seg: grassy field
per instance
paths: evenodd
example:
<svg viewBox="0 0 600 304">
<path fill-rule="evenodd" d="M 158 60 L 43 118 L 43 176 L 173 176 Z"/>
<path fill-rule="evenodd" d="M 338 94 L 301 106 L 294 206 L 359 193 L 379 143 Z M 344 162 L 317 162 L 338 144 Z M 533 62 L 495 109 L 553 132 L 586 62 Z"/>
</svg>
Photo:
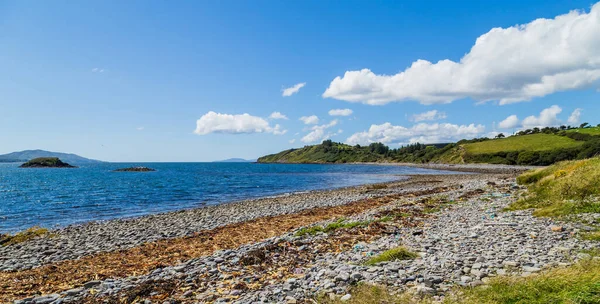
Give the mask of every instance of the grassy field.
<svg viewBox="0 0 600 304">
<path fill-rule="evenodd" d="M 580 146 L 584 143 L 573 140 L 567 137 L 550 134 L 536 134 L 510 137 L 502 139 L 498 139 L 482 142 L 465 144 L 464 147 L 465 151 L 470 154 L 487 154 L 500 152 L 523 151 L 543 151 L 564 148 L 570 148 Z"/>
<path fill-rule="evenodd" d="M 590 128 L 578 129 L 570 130 L 567 132 L 575 132 L 592 135 L 600 135 L 600 127 L 592 127 L 594 128 Z"/>
<path fill-rule="evenodd" d="M 555 164 L 546 168 L 528 172 L 518 177 L 517 181 L 521 184 L 529 186 L 529 195 L 511 205 L 509 209 L 523 209 L 536 208 L 534 215 L 543 216 L 561 216 L 579 213 L 587 213 L 591 212 L 600 213 L 600 201 L 598 200 L 600 196 L 600 157 L 574 161 L 566 161 Z"/>
</svg>

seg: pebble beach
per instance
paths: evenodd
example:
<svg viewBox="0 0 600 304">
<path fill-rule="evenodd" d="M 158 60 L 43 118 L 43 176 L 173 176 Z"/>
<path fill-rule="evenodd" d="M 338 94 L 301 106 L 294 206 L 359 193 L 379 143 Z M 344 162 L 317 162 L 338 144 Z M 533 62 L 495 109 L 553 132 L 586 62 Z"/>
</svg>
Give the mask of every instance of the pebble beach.
<svg viewBox="0 0 600 304">
<path fill-rule="evenodd" d="M 486 165 L 436 165 L 428 168 L 470 172 L 451 175 L 417 175 L 394 182 L 257 199 L 201 208 L 126 219 L 95 222 L 53 230 L 47 235 L 21 243 L 0 247 L 0 298 L 2 302 L 30 303 L 313 303 L 318 296 L 349 298 L 348 288 L 360 282 L 386 286 L 395 292 L 409 291 L 417 295 L 427 295 L 440 302 L 453 286 L 475 286 L 485 284 L 491 277 L 507 275 L 528 276 L 548 268 L 565 266 L 587 257 L 582 251 L 599 247 L 597 242 L 579 240 L 573 234 L 586 229 L 584 225 L 531 216 L 531 210 L 507 211 L 502 210 L 527 190 L 516 184 L 515 177 L 528 168 Z M 415 259 L 367 264 L 368 259 L 385 251 L 402 245 L 419 255 Z M 357 223 L 337 229 L 316 229 L 333 223 Z M 600 221 L 591 215 L 590 221 Z"/>
</svg>

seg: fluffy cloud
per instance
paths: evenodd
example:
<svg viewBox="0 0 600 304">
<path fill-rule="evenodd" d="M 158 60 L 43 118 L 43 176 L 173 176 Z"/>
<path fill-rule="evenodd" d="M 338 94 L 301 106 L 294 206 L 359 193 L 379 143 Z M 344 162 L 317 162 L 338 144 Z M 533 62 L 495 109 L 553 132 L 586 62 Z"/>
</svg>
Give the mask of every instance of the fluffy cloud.
<svg viewBox="0 0 600 304">
<path fill-rule="evenodd" d="M 300 89 L 306 85 L 306 83 L 299 83 L 291 87 L 283 89 L 282 92 L 282 96 L 287 97 L 299 92 Z"/>
<path fill-rule="evenodd" d="M 105 70 L 106 69 L 100 68 L 93 68 L 91 71 L 94 73 L 103 73 Z"/>
<path fill-rule="evenodd" d="M 350 109 L 333 109 L 328 112 L 328 114 L 331 116 L 348 116 L 352 114 L 354 112 Z"/>
<path fill-rule="evenodd" d="M 520 122 L 517 116 L 518 115 L 511 115 L 509 116 L 498 124 L 498 127 L 502 129 L 512 129 L 518 127 L 520 124 Z"/>
<path fill-rule="evenodd" d="M 568 123 L 572 125 L 576 125 L 580 123 L 580 118 L 582 109 L 578 108 L 576 109 L 575 109 L 569 117 L 567 121 Z"/>
<path fill-rule="evenodd" d="M 290 145 L 291 144 L 294 144 L 296 140 L 297 139 L 293 139 L 289 140 Z"/>
<path fill-rule="evenodd" d="M 200 135 L 205 135 L 211 133 L 225 133 L 232 134 L 255 133 L 271 133 L 277 135 L 285 134 L 288 130 L 282 130 L 280 125 L 277 124 L 272 128 L 267 121 L 260 117 L 252 116 L 246 113 L 239 115 L 223 114 L 210 111 L 197 120 L 197 126 L 194 133 Z"/>
<path fill-rule="evenodd" d="M 309 116 L 303 116 L 298 119 L 302 121 L 306 124 L 317 124 L 319 123 L 319 119 L 316 115 L 313 115 Z"/>
<path fill-rule="evenodd" d="M 271 119 L 281 119 L 288 120 L 288 117 L 285 115 L 279 112 L 274 112 L 268 117 Z"/>
<path fill-rule="evenodd" d="M 537 19 L 527 24 L 504 28 L 494 28 L 477 39 L 470 51 L 457 62 L 446 59 L 434 63 L 424 60 L 418 60 L 405 70 L 394 75 L 378 75 L 367 69 L 356 71 L 348 71 L 341 77 L 336 77 L 325 91 L 322 97 L 354 102 L 359 102 L 374 105 L 380 105 L 396 101 L 416 100 L 424 104 L 448 103 L 460 99 L 468 97 L 481 102 L 495 100 L 499 100 L 501 104 L 526 101 L 560 91 L 583 89 L 598 85 L 600 77 L 600 3 L 596 3 L 587 14 L 583 11 L 574 11 L 558 16 L 553 19 Z"/>
<path fill-rule="evenodd" d="M 412 116 L 411 120 L 416 122 L 425 121 L 431 121 L 435 120 L 444 119 L 447 117 L 445 113 L 444 112 L 440 112 L 436 110 L 432 110 L 426 112 L 412 115 Z"/>
<path fill-rule="evenodd" d="M 532 115 L 527 117 L 523 120 L 522 125 L 525 128 L 543 127 L 554 126 L 560 125 L 561 121 L 556 116 L 561 113 L 562 109 L 556 105 L 554 105 L 541 111 L 540 115 L 536 117 Z"/>
<path fill-rule="evenodd" d="M 459 125 L 447 123 L 436 123 L 430 124 L 424 123 L 420 123 L 408 128 L 401 126 L 395 126 L 388 122 L 380 125 L 372 125 L 367 131 L 356 133 L 349 137 L 346 142 L 351 145 L 359 144 L 363 145 L 375 142 L 381 142 L 386 144 L 399 143 L 413 143 L 417 142 L 424 143 L 440 143 L 453 141 L 465 138 L 472 138 L 482 134 L 485 130 L 485 126 L 472 124 L 468 125 Z"/>
<path fill-rule="evenodd" d="M 324 125 L 313 126 L 308 134 L 301 138 L 301 141 L 305 143 L 310 143 L 319 142 L 326 139 L 336 135 L 339 133 L 332 132 L 334 133 L 330 133 L 326 132 L 326 130 L 337 125 L 338 124 L 338 120 L 334 120 L 329 123 Z"/>
<path fill-rule="evenodd" d="M 562 112 L 562 108 L 556 105 L 550 107 L 542 110 L 538 116 L 531 115 L 520 121 L 516 115 L 511 115 L 509 116 L 498 124 L 499 128 L 503 129 L 522 128 L 528 129 L 529 128 L 540 127 L 538 128 L 557 126 L 561 124 L 561 120 L 557 116 Z M 577 122 L 570 122 L 573 121 L 578 121 L 581 109 L 576 109 L 569 118 L 569 123 L 577 124 Z"/>
</svg>

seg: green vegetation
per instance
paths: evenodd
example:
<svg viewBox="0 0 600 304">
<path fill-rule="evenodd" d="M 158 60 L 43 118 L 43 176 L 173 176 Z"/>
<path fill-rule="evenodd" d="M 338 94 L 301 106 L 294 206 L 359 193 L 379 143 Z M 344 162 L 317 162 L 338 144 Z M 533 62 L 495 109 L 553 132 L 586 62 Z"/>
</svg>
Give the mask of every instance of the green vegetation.
<svg viewBox="0 0 600 304">
<path fill-rule="evenodd" d="M 370 266 L 381 262 L 399 260 L 406 260 L 418 258 L 418 254 L 408 250 L 406 247 L 401 246 L 401 247 L 394 248 L 383 252 L 380 254 L 371 258 L 364 264 Z"/>
<path fill-rule="evenodd" d="M 590 128 L 580 128 L 567 131 L 569 132 L 575 132 L 592 135 L 600 135 L 600 124 L 599 126 Z"/>
<path fill-rule="evenodd" d="M 53 157 L 39 157 L 41 158 L 36 158 L 29 161 L 21 165 L 20 167 L 25 168 L 74 168 L 74 166 L 72 166 L 66 163 L 62 162 L 59 158 Z"/>
<path fill-rule="evenodd" d="M 600 260 L 585 260 L 570 267 L 555 269 L 528 278 L 509 276 L 503 276 L 492 279 L 488 285 L 475 288 L 462 288 L 455 299 L 449 299 L 447 303 L 565 303 L 600 303 Z"/>
<path fill-rule="evenodd" d="M 336 221 L 325 226 L 318 226 L 306 227 L 301 229 L 295 234 L 296 236 L 315 235 L 320 232 L 327 233 L 340 229 L 349 229 L 357 227 L 367 227 L 373 221 L 364 221 L 346 222 L 346 219 L 341 218 Z"/>
<path fill-rule="evenodd" d="M 256 161 L 263 163 L 341 163 L 364 162 L 380 162 L 386 160 L 385 151 L 376 151 L 376 148 L 372 149 L 368 147 L 355 146 L 351 146 L 340 143 L 335 143 L 330 140 L 326 140 L 321 145 L 306 146 L 300 149 L 291 149 L 275 154 L 261 157 Z"/>
<path fill-rule="evenodd" d="M 567 161 L 561 162 L 543 169 L 534 170 L 525 173 L 517 178 L 518 183 L 528 186 L 529 192 L 528 196 L 512 204 L 509 209 L 513 210 L 518 209 L 522 209 L 535 208 L 534 214 L 538 216 L 559 216 L 579 213 L 600 212 L 600 201 L 598 200 L 600 193 L 600 157 L 575 161 Z"/>
<path fill-rule="evenodd" d="M 579 142 L 567 137 L 550 134 L 538 133 L 540 134 L 535 134 L 519 136 L 514 136 L 481 142 L 466 144 L 465 149 L 467 153 L 475 155 L 480 154 L 487 154 L 496 153 L 502 151 L 508 152 L 523 151 L 544 151 L 558 149 L 571 148 L 580 146 L 584 143 Z"/>
<path fill-rule="evenodd" d="M 45 235 L 49 234 L 49 230 L 44 228 L 38 227 L 36 226 L 15 234 L 13 235 L 0 235 L 0 245 L 7 246 L 9 245 L 21 243 L 31 239 Z"/>
<path fill-rule="evenodd" d="M 288 150 L 259 158 L 257 162 L 266 163 L 340 163 L 373 162 L 446 163 L 484 163 L 518 165 L 549 165 L 559 161 L 590 158 L 600 154 L 600 127 L 591 128 L 582 123 L 582 128 L 575 128 L 564 126 L 557 128 L 535 128 L 521 131 L 512 136 L 506 137 L 501 133 L 495 139 L 483 138 L 478 138 L 470 140 L 462 140 L 456 143 L 426 145 L 418 143 L 395 149 L 390 148 L 382 143 L 373 143 L 367 146 L 351 146 L 326 140 L 321 144 Z"/>
<path fill-rule="evenodd" d="M 557 268 L 528 277 L 508 276 L 501 276 L 491 279 L 487 285 L 476 287 L 457 287 L 451 291 L 443 303 L 483 304 L 526 303 L 540 304 L 547 303 L 600 303 L 600 260 L 594 259 L 587 259 L 567 268 Z M 360 284 L 349 290 L 352 296 L 348 301 L 342 302 L 340 298 L 330 299 L 323 295 L 317 298 L 317 303 L 330 304 L 346 303 L 355 304 L 363 303 L 372 304 L 386 303 L 391 304 L 433 303 L 430 298 L 418 298 L 408 292 L 393 295 L 386 287 L 366 284 Z"/>
<path fill-rule="evenodd" d="M 580 237 L 585 240 L 600 241 L 600 231 L 593 231 L 591 232 L 586 232 L 582 233 Z"/>
<path fill-rule="evenodd" d="M 352 297 L 347 301 L 342 301 L 338 298 L 332 299 L 322 295 L 317 298 L 317 303 L 324 304 L 339 304 L 343 303 L 348 304 L 398 304 L 421 303 L 428 303 L 431 301 L 419 300 L 414 300 L 409 294 L 396 295 L 392 295 L 387 287 L 367 284 L 359 284 L 350 290 Z"/>
</svg>

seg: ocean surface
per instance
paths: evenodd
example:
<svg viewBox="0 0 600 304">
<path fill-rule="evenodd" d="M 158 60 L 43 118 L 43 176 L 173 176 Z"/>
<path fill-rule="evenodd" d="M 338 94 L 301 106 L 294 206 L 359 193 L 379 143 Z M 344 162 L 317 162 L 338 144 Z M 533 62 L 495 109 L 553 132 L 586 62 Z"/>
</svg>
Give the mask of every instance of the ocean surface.
<svg viewBox="0 0 600 304">
<path fill-rule="evenodd" d="M 354 165 L 309 165 L 287 164 L 223 163 L 106 163 L 83 166 L 77 169 L 22 169 L 15 163 L 0 163 L 0 233 L 19 231 L 34 226 L 52 228 L 89 221 L 138 216 L 147 214 L 193 208 L 251 198 L 279 195 L 295 192 L 335 188 L 396 180 L 407 174 L 443 174 L 448 172 L 400 166 Z M 115 169 L 141 165 L 154 168 L 157 172 L 111 172 Z"/>
</svg>

